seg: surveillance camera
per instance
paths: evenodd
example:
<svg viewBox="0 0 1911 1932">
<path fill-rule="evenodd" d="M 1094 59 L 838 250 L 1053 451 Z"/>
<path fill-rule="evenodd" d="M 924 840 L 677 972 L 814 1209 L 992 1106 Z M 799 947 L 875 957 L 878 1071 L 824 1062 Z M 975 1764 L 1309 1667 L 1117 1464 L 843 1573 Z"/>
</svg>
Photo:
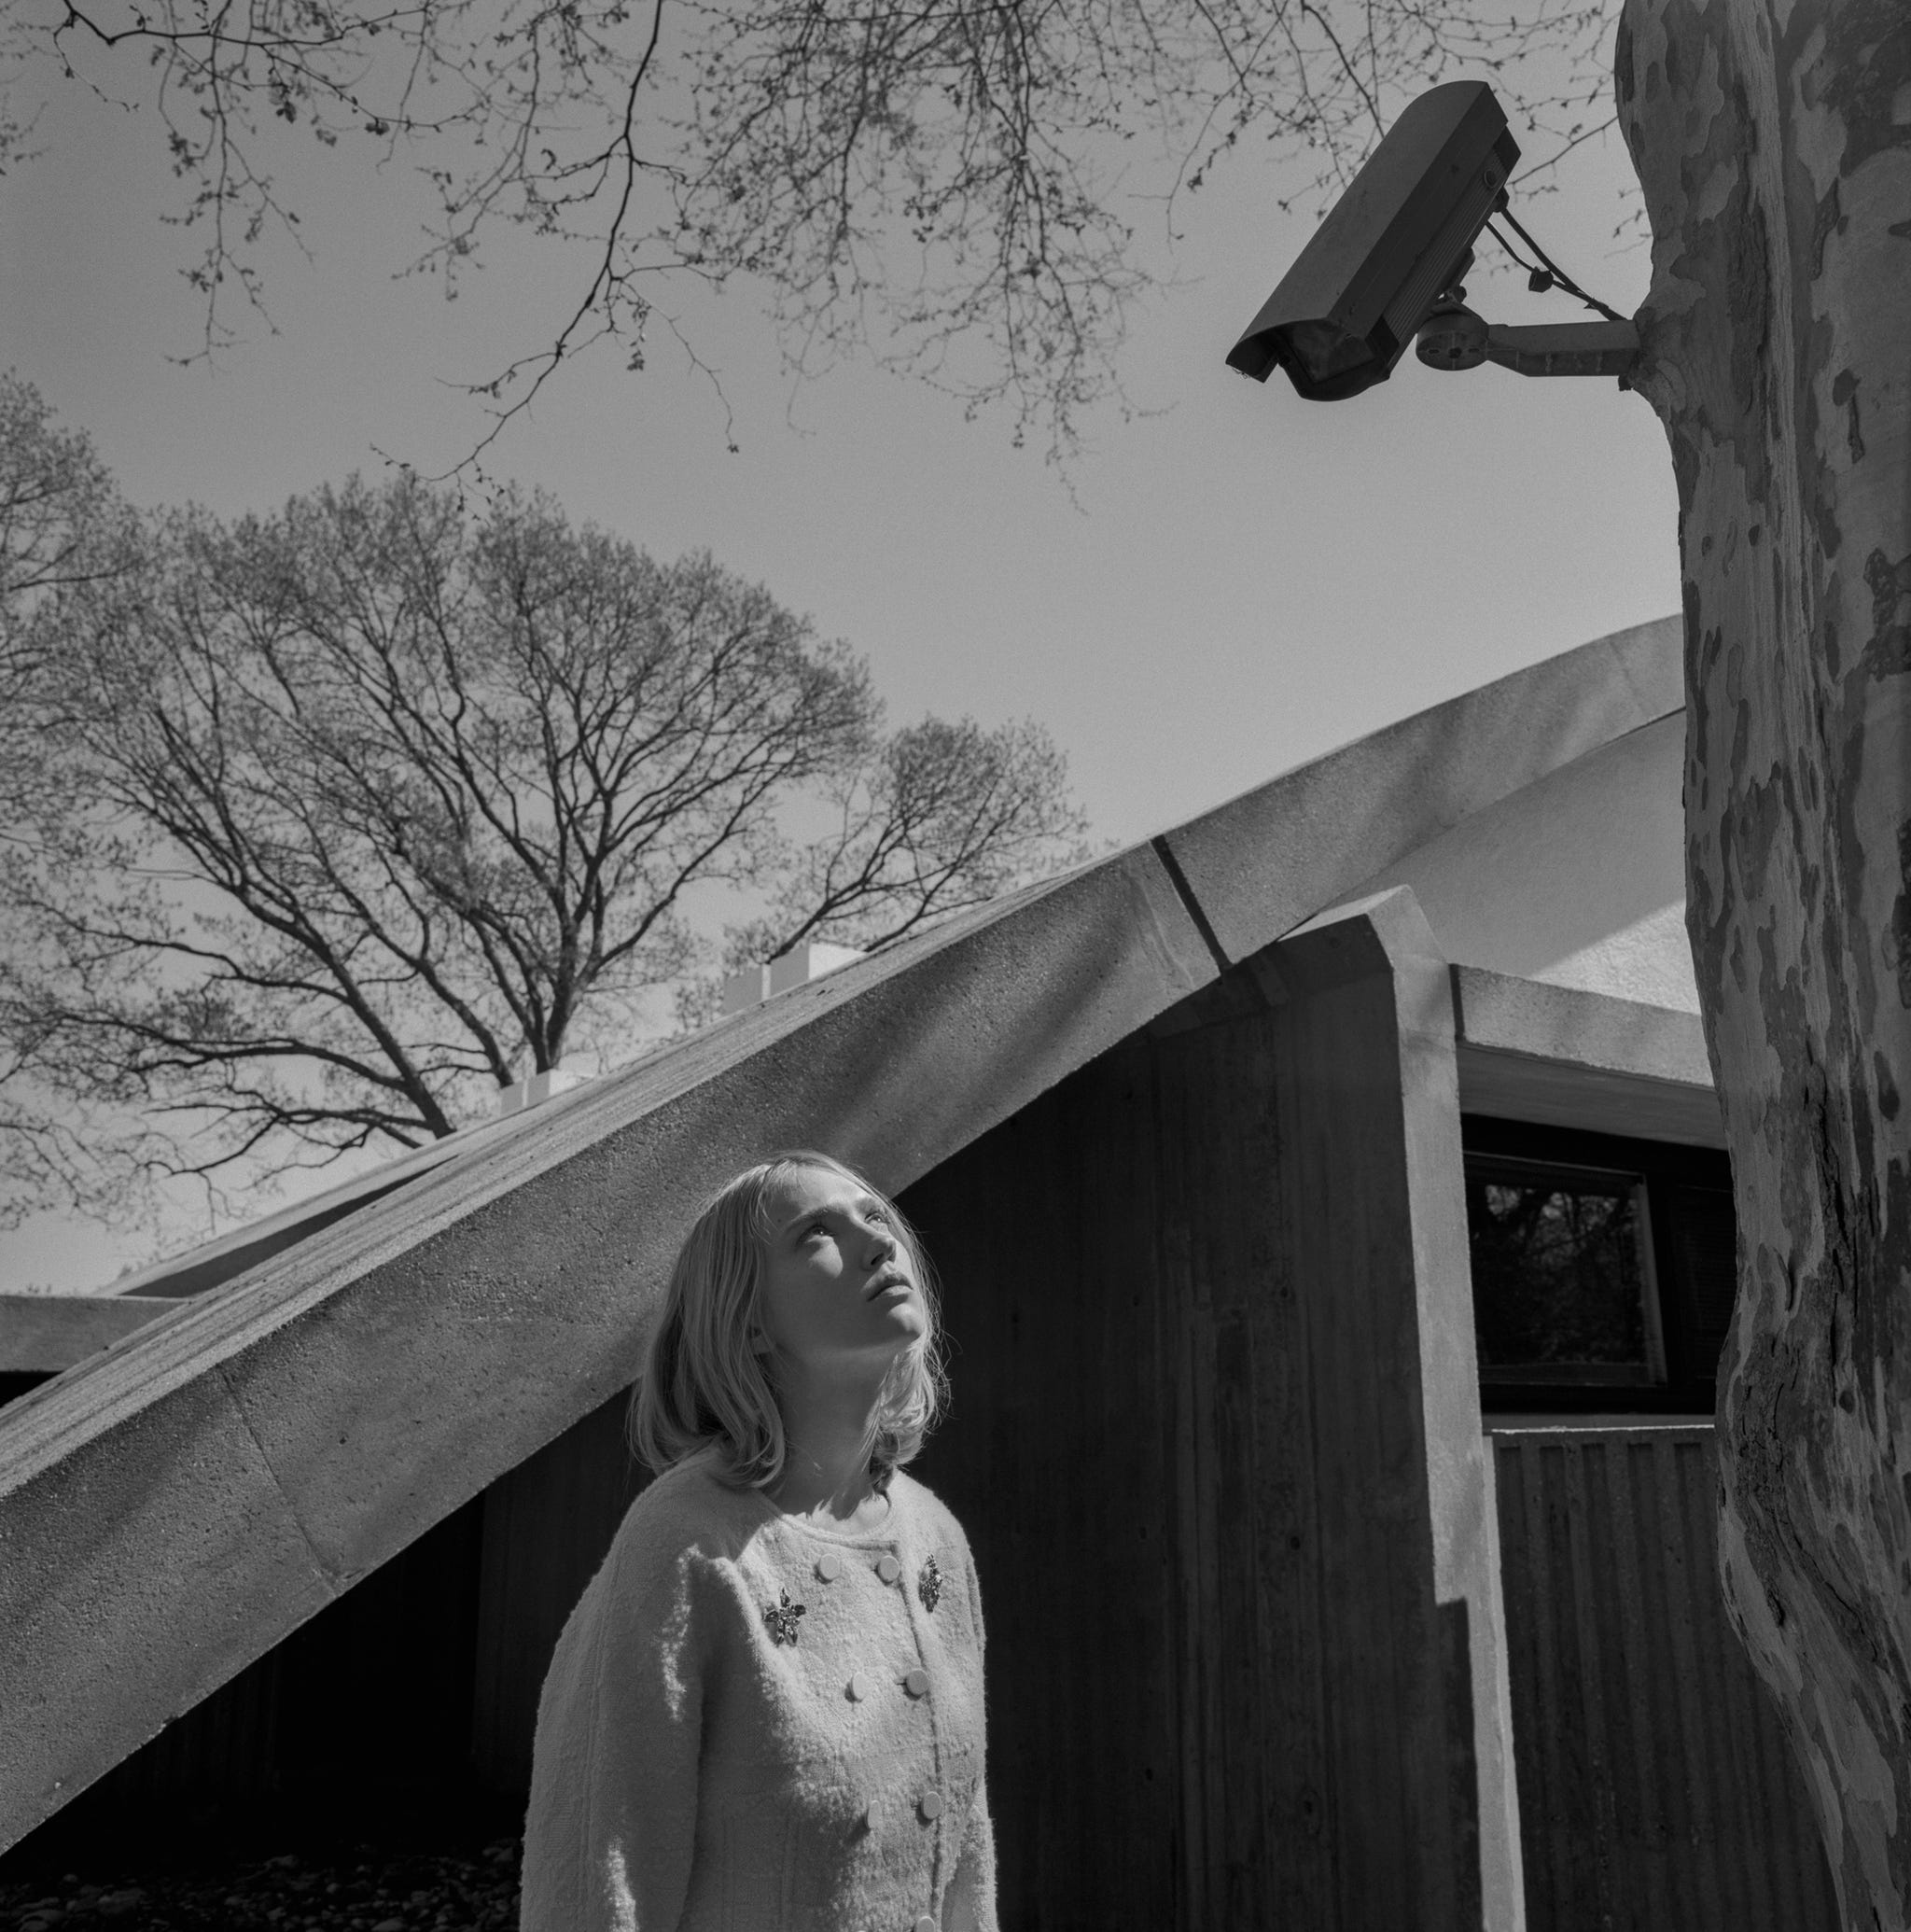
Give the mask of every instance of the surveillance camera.
<svg viewBox="0 0 1911 1932">
<path fill-rule="evenodd" d="M 1313 400 L 1350 397 L 1386 379 L 1439 296 L 1459 280 L 1476 237 L 1504 196 L 1506 180 L 1520 152 L 1489 85 L 1470 80 L 1435 87 L 1409 104 L 1332 208 L 1226 360 L 1233 368 L 1263 382 L 1276 365 L 1285 368 L 1298 394 Z"/>
</svg>

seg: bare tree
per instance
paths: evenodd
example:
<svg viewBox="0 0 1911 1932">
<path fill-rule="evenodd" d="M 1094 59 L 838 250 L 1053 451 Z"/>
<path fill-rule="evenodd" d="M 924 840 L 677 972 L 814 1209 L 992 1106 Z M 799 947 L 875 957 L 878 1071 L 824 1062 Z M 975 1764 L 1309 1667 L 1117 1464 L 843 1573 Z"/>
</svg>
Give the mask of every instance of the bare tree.
<svg viewBox="0 0 1911 1932">
<path fill-rule="evenodd" d="M 33 854 L 32 807 L 49 783 L 63 783 L 65 776 L 49 770 L 38 725 L 43 693 L 59 643 L 58 606 L 79 588 L 112 581 L 131 566 L 130 515 L 85 434 L 60 427 L 33 386 L 10 372 L 0 373 L 0 867 L 25 865 Z M 33 1079 L 49 1043 L 47 1029 L 19 1003 L 21 974 L 30 972 L 31 940 L 16 931 L 0 963 L 0 1168 L 24 1184 L 0 1194 L 0 1226 L 13 1223 L 32 1201 L 81 1192 L 88 1173 L 85 1116 L 67 1106 L 49 1105 Z"/>
<path fill-rule="evenodd" d="M 663 1030 L 658 998 L 711 951 L 692 902 L 716 888 L 768 897 L 786 923 L 873 944 L 1070 856 L 1079 828 L 1060 761 L 1030 726 L 995 735 L 929 722 L 886 738 L 865 665 L 704 555 L 660 567 L 629 544 L 569 524 L 551 500 L 506 493 L 476 516 L 453 494 L 401 479 L 376 490 L 356 482 L 230 525 L 188 511 L 152 521 L 138 574 L 67 598 L 62 674 L 40 710 L 47 755 L 78 781 L 47 791 L 32 859 L 16 859 L 7 880 L 32 971 L 14 973 L 13 1029 L 35 1040 L 38 1077 L 56 1096 L 120 1108 L 143 1126 L 134 1166 L 209 1180 L 449 1134 L 508 1083 L 584 1043 L 621 1059 Z M 808 791 L 832 801 L 843 829 L 807 848 L 791 844 L 786 814 Z"/>
<path fill-rule="evenodd" d="M 1911 1923 L 1911 393 L 1906 386 L 1911 257 L 1911 21 L 1903 6 L 1836 0 L 1708 7 L 1695 0 L 1627 0 L 1616 54 L 1618 100 L 1653 231 L 1653 283 L 1639 317 L 1645 351 L 1634 382 L 1666 424 L 1679 489 L 1686 609 L 1688 924 L 1733 1161 L 1741 1278 L 1721 1400 L 1723 1575 L 1731 1614 L 1800 1747 L 1848 1926 L 1899 1932 Z"/>
<path fill-rule="evenodd" d="M 46 609 L 61 592 L 113 575 L 125 566 L 127 516 L 109 475 L 84 433 L 57 427 L 50 411 L 33 385 L 9 371 L 0 373 L 0 786 L 6 786 L 15 734 L 26 715 L 25 706 L 49 648 Z"/>
<path fill-rule="evenodd" d="M 84 433 L 57 427 L 50 409 L 33 385 L 10 371 L 0 373 L 0 622 L 10 638 L 42 594 L 108 573 L 117 564 L 112 543 L 121 512 L 113 481 Z"/>
<path fill-rule="evenodd" d="M 1151 192 L 1193 191 L 1221 157 L 1250 138 L 1304 161 L 1295 186 L 1342 179 L 1403 96 L 1462 67 L 1498 71 L 1537 134 L 1541 164 L 1610 122 L 1597 65 L 1609 9 L 1591 0 L 1533 0 L 1516 16 L 1485 0 L 1186 0 L 1148 7 L 1128 0 L 933 0 L 898 9 L 884 0 L 765 0 L 732 8 L 677 0 L 36 0 L 0 26 L 0 71 L 29 104 L 83 86 L 157 115 L 198 250 L 185 268 L 203 299 L 205 354 L 230 339 L 235 300 L 265 312 L 256 244 L 272 227 L 303 245 L 297 208 L 324 148 L 357 145 L 418 170 L 438 207 L 421 266 L 453 287 L 501 223 L 574 245 L 575 272 L 543 337 L 474 389 L 493 414 L 480 449 L 565 361 L 608 337 L 635 368 L 672 278 L 750 276 L 764 286 L 799 368 L 862 347 L 979 405 L 1000 400 L 1055 454 L 1072 448 L 1085 409 L 1119 387 L 1117 360 L 1129 303 L 1151 275 L 1115 202 L 1138 165 Z"/>
</svg>

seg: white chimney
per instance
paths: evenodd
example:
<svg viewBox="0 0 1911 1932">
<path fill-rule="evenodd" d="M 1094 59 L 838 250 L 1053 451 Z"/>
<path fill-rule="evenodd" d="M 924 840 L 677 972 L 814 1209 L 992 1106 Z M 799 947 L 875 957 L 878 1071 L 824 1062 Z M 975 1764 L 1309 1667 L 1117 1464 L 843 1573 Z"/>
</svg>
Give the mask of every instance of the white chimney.
<svg viewBox="0 0 1911 1932">
<path fill-rule="evenodd" d="M 535 1073 L 526 1079 L 499 1089 L 496 1112 L 500 1117 L 533 1107 L 560 1093 L 581 1084 L 590 1076 L 561 1067 Z"/>
<path fill-rule="evenodd" d="M 809 982 L 865 956 L 860 950 L 838 945 L 805 940 L 774 961 L 753 966 L 726 978 L 722 988 L 721 1012 L 725 1016 L 743 1011 L 791 987 Z"/>
</svg>

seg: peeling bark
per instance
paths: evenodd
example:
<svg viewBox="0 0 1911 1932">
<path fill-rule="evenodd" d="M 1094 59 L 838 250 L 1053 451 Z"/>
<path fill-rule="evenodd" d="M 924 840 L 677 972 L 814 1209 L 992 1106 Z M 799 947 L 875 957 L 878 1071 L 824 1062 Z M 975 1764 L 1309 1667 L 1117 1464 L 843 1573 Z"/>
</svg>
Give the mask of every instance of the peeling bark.
<svg viewBox="0 0 1911 1932">
<path fill-rule="evenodd" d="M 1639 317 L 1644 348 L 1635 382 L 1667 428 L 1680 493 L 1686 630 L 1688 924 L 1733 1160 L 1741 1236 L 1739 1301 L 1721 1381 L 1721 1568 L 1730 1616 L 1781 1707 L 1808 1774 L 1848 1925 L 1866 1931 L 1911 1925 L 1911 1113 L 1901 1099 L 1911 1086 L 1911 7 L 1894 0 L 1627 0 L 1616 50 L 1618 104 L 1654 232 L 1653 288 Z"/>
</svg>

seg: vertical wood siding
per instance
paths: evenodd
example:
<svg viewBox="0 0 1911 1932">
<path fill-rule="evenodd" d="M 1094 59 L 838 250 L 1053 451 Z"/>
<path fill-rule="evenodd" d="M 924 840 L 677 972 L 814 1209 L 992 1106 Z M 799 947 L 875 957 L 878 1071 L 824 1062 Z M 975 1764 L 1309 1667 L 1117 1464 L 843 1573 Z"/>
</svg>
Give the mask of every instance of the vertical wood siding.
<svg viewBox="0 0 1911 1932">
<path fill-rule="evenodd" d="M 484 1492 L 472 1708 L 472 1751 L 478 1777 L 494 1790 L 524 1791 L 529 1785 L 537 1700 L 552 1651 L 573 1607 L 605 1556 L 626 1510 L 649 1477 L 627 1448 L 625 1431 L 630 1392 L 621 1392 L 494 1484 Z"/>
<path fill-rule="evenodd" d="M 1020 1932 L 1102 1924 L 1176 1927 L 1188 1922 L 1183 1896 L 1209 1869 L 1188 1839 L 1220 1819 L 1181 1785 L 1183 1738 L 1219 1690 L 1176 1641 L 1186 1596 L 1225 1584 L 1253 1595 L 1251 1575 L 1209 1575 L 1168 1502 L 1190 1450 L 1170 1390 L 1189 1377 L 1212 1377 L 1217 1364 L 1186 1353 L 1151 1237 L 1163 1225 L 1163 1178 L 1153 1158 L 1156 1069 L 1146 1044 L 1131 1044 L 1099 1059 L 914 1186 L 903 1198 L 941 1270 L 952 1348 L 953 1411 L 924 1454 L 919 1472 L 963 1520 L 976 1556 L 988 1629 L 989 1777 L 1001 1864 L 1001 1894 Z M 1190 1480 L 1179 1491 L 1197 1508 L 1229 1505 Z M 1237 1346 L 1226 1379 L 1242 1389 L 1242 1355 Z M 1207 1924 L 1231 1923 L 1218 1902 Z"/>
<path fill-rule="evenodd" d="M 1497 1484 L 1529 1932 L 1836 1932 L 1835 1900 L 1800 1771 L 1770 1702 L 1725 1620 L 1715 1567 L 1716 1474 L 1710 1424 L 1620 1430 L 1520 1428 L 1495 1435 Z"/>
<path fill-rule="evenodd" d="M 216 1803 L 276 1787 L 283 1645 L 276 1647 L 229 1681 L 109 1772 L 77 1802 L 107 1800 L 135 1807 L 181 1801 Z"/>
</svg>

